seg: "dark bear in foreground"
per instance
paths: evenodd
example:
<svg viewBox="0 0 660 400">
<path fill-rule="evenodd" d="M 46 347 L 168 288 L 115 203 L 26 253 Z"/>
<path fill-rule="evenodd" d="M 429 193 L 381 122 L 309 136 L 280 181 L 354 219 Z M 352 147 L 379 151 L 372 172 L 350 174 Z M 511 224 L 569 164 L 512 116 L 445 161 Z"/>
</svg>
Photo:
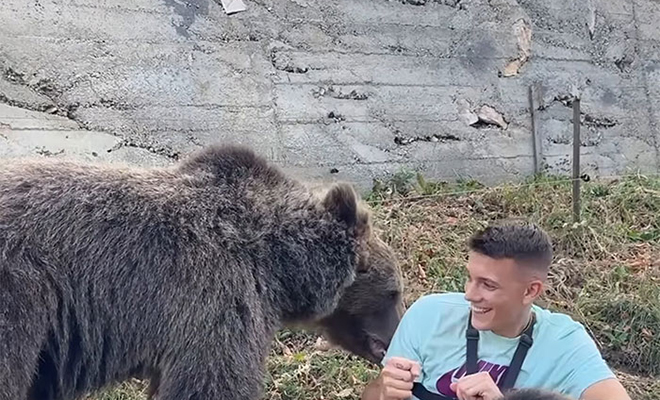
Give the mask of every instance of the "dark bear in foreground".
<svg viewBox="0 0 660 400">
<path fill-rule="evenodd" d="M 258 399 L 261 395 L 265 360 L 276 330 L 287 325 L 311 324 L 321 328 L 332 341 L 350 351 L 378 363 L 402 315 L 401 278 L 392 250 L 374 234 L 369 214 L 349 185 L 336 183 L 321 197 L 245 148 L 211 146 L 172 168 L 141 169 L 45 160 L 3 162 L 0 171 L 0 400 L 67 400 L 131 377 L 151 379 L 151 396 L 160 400 Z"/>
</svg>

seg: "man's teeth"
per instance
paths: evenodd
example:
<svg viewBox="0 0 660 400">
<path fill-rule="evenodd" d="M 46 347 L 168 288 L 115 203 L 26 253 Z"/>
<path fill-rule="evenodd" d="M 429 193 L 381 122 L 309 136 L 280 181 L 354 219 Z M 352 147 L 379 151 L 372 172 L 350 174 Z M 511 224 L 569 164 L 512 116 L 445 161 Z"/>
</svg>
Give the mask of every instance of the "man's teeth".
<svg viewBox="0 0 660 400">
<path fill-rule="evenodd" d="M 482 308 L 474 306 L 472 306 L 472 310 L 476 313 L 485 313 L 489 311 L 491 310 L 487 308 Z"/>
</svg>

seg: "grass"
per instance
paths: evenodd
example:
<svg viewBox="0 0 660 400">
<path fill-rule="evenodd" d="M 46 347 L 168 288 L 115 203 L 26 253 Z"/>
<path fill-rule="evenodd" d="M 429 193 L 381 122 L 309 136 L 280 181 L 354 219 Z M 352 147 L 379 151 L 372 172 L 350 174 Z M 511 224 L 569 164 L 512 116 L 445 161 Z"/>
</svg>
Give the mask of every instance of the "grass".
<svg viewBox="0 0 660 400">
<path fill-rule="evenodd" d="M 406 281 L 406 300 L 409 304 L 424 293 L 462 290 L 465 277 L 466 239 L 476 229 L 500 218 L 522 217 L 540 223 L 553 237 L 556 255 L 550 279 L 551 287 L 538 304 L 555 310 L 565 312 L 584 324 L 593 336 L 607 360 L 636 400 L 660 400 L 660 178 L 638 175 L 607 182 L 582 182 L 581 223 L 572 222 L 571 182 L 562 177 L 538 176 L 521 185 L 509 185 L 487 188 L 474 181 L 465 181 L 454 184 L 427 181 L 414 173 L 403 172 L 387 182 L 377 182 L 367 200 L 371 203 L 384 239 L 396 249 Z M 265 400 L 326 399 L 358 399 L 364 385 L 378 373 L 377 368 L 342 351 L 327 348 L 310 332 L 284 330 L 277 335 L 267 366 Z M 96 400 L 142 400 L 142 383 L 128 383 L 92 398 Z"/>
</svg>

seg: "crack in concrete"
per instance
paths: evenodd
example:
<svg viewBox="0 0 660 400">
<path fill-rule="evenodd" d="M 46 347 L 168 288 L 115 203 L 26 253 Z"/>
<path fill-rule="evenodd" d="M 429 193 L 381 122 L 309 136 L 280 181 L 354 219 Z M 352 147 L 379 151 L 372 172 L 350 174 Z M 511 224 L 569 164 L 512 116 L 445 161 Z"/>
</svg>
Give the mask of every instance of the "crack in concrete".
<svg viewBox="0 0 660 400">
<path fill-rule="evenodd" d="M 166 157 L 172 160 L 179 160 L 181 156 L 180 152 L 171 149 L 171 148 L 163 146 L 156 146 L 138 142 L 138 141 L 125 138 L 118 145 L 108 151 L 108 152 L 117 150 L 123 147 L 130 147 L 142 149 L 147 151 L 150 153 Z"/>
<path fill-rule="evenodd" d="M 615 120 L 605 117 L 594 117 L 589 114 L 585 113 L 581 113 L 581 124 L 589 127 L 598 128 L 600 127 L 605 128 L 610 128 L 615 126 L 618 124 Z"/>
<path fill-rule="evenodd" d="M 4 73 L 4 77 L 8 82 L 21 85 L 26 85 L 23 74 L 18 73 L 11 68 L 7 67 Z"/>
<path fill-rule="evenodd" d="M 489 122 L 479 119 L 478 121 L 473 124 L 469 125 L 473 128 L 478 129 L 485 129 L 492 128 L 503 129 L 501 126 L 495 123 L 491 122 Z"/>
<path fill-rule="evenodd" d="M 618 125 L 618 121 L 612 118 L 606 117 L 596 117 L 585 112 L 581 112 L 581 125 L 593 128 L 611 128 Z M 536 109 L 540 111 L 549 108 L 553 103 L 558 102 L 565 106 L 572 109 L 574 97 L 570 95 L 557 95 L 549 104 L 542 104 Z"/>
<path fill-rule="evenodd" d="M 16 107 L 28 110 L 63 116 L 75 122 L 82 129 L 88 130 L 85 123 L 79 120 L 75 115 L 75 111 L 80 105 L 76 103 L 64 105 L 60 103 L 57 99 L 62 95 L 62 91 L 49 79 L 43 78 L 34 83 L 29 82 L 25 74 L 17 71 L 10 67 L 5 67 L 3 74 L 4 79 L 12 84 L 23 86 L 47 98 L 51 103 L 38 106 L 26 102 L 13 100 L 0 93 L 0 102 Z"/>
<path fill-rule="evenodd" d="M 288 65 L 282 67 L 278 67 L 277 64 L 275 67 L 279 70 L 280 70 L 291 73 L 302 74 L 306 73 L 310 70 L 309 69 L 308 67 L 296 67 Z"/>
<path fill-rule="evenodd" d="M 204 146 L 203 144 L 200 140 L 190 133 L 187 133 L 187 140 L 191 143 L 199 147 L 203 147 Z"/>
<path fill-rule="evenodd" d="M 454 135 L 450 134 L 443 134 L 445 135 L 437 134 L 421 136 L 414 137 L 395 136 L 394 140 L 395 144 L 402 146 L 408 145 L 415 142 L 419 141 L 430 142 L 441 142 L 443 143 L 451 141 L 460 141 L 461 139 Z"/>
<path fill-rule="evenodd" d="M 405 47 L 401 45 L 388 45 L 384 47 L 384 48 L 388 50 L 392 53 L 403 54 L 410 54 L 417 55 L 417 51 L 412 51 Z M 383 53 L 386 54 L 388 53 Z"/>
<path fill-rule="evenodd" d="M 51 152 L 51 151 L 42 146 L 36 149 L 35 153 L 42 156 L 47 157 L 55 156 L 61 154 L 62 154 L 66 151 L 63 149 L 55 152 Z"/>
<path fill-rule="evenodd" d="M 89 107 L 100 106 L 106 108 L 108 108 L 119 111 L 135 110 L 136 109 L 135 105 L 130 104 L 123 102 L 118 101 L 111 99 L 101 98 L 98 103 L 86 104 L 85 107 Z"/>
<path fill-rule="evenodd" d="M 596 146 L 600 144 L 602 138 L 600 136 L 595 138 L 583 138 L 580 142 L 580 147 L 592 147 Z M 572 137 L 555 137 L 551 138 L 548 138 L 548 142 L 553 144 L 564 145 L 568 145 L 572 144 Z"/>
<path fill-rule="evenodd" d="M 627 53 L 620 58 L 616 59 L 614 63 L 615 63 L 616 67 L 623 73 L 627 73 L 631 71 L 631 67 L 635 59 L 631 59 Z"/>
<path fill-rule="evenodd" d="M 335 122 L 336 123 L 338 123 L 346 120 L 346 118 L 342 115 L 333 111 L 332 111 L 328 113 L 327 118 Z"/>
<path fill-rule="evenodd" d="M 550 107 L 554 102 L 559 102 L 566 107 L 572 107 L 574 97 L 570 95 L 556 95 L 550 103 L 546 104 L 539 104 L 537 110 L 541 111 L 546 109 Z"/>
<path fill-rule="evenodd" d="M 120 147 L 133 147 L 139 149 L 145 150 L 152 154 L 157 154 L 155 155 L 163 156 L 176 161 L 181 157 L 180 153 L 171 149 L 163 147 L 155 147 L 131 142 L 129 143 L 125 143 Z"/>
<path fill-rule="evenodd" d="M 45 78 L 41 79 L 34 84 L 30 84 L 25 77 L 25 74 L 17 71 L 10 67 L 6 67 L 3 75 L 4 75 L 5 80 L 11 83 L 27 87 L 35 91 L 36 92 L 45 96 L 52 100 L 52 97 L 61 95 L 51 80 Z"/>
<path fill-rule="evenodd" d="M 399 0 L 404 4 L 416 6 L 425 6 L 423 5 L 434 3 L 454 8 L 464 9 L 463 3 L 461 5 L 462 0 Z"/>
<path fill-rule="evenodd" d="M 1 93 L 0 94 L 0 103 L 7 104 L 7 105 L 32 111 L 43 112 L 51 114 L 53 113 L 48 111 L 53 107 L 57 107 L 53 104 L 45 104 L 38 106 L 26 102 L 9 99 L 8 97 Z"/>
<path fill-rule="evenodd" d="M 311 69 L 308 67 L 301 67 L 293 65 L 292 61 L 288 55 L 280 52 L 276 49 L 272 49 L 270 53 L 270 59 L 271 63 L 276 70 L 284 71 L 290 73 L 303 74 L 307 73 Z"/>
<path fill-rule="evenodd" d="M 361 93 L 354 89 L 348 93 L 344 93 L 339 89 L 335 89 L 334 86 L 324 87 L 326 86 L 321 86 L 315 89 L 312 89 L 312 95 L 316 98 L 327 96 L 337 99 L 346 100 L 367 100 L 370 96 L 366 93 Z"/>
</svg>

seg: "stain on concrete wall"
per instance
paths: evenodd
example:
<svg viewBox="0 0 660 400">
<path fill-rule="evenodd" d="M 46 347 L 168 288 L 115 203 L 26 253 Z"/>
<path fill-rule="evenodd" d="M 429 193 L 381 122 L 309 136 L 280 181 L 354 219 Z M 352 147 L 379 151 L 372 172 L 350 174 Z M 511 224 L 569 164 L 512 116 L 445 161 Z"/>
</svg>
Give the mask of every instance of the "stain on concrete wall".
<svg viewBox="0 0 660 400">
<path fill-rule="evenodd" d="M 41 155 L 164 165 L 208 143 L 226 141 L 249 144 L 291 172 L 309 179 L 348 179 L 368 190 L 373 180 L 404 168 L 416 169 L 437 180 L 471 176 L 488 184 L 527 176 L 534 172 L 533 143 L 528 89 L 537 82 L 542 89 L 538 123 L 543 164 L 549 172 L 569 172 L 572 149 L 571 93 L 578 92 L 582 100 L 582 170 L 595 176 L 659 170 L 660 127 L 660 3 L 652 0 L 556 0 L 446 0 L 440 1 L 336 0 L 320 2 L 305 0 L 249 0 L 248 11 L 227 16 L 217 0 L 5 0 L 0 7 L 0 134 L 0 156 Z"/>
</svg>

